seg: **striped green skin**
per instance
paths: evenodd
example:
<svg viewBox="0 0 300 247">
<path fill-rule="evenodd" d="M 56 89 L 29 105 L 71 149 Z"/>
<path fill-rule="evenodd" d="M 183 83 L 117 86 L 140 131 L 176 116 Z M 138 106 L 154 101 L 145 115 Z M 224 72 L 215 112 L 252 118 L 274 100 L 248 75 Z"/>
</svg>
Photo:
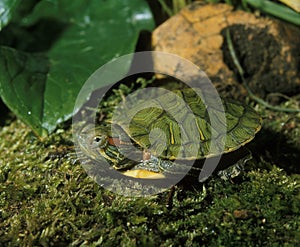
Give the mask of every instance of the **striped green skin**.
<svg viewBox="0 0 300 247">
<path fill-rule="evenodd" d="M 141 147 L 137 148 L 132 148 L 132 144 L 112 145 L 111 141 L 115 138 L 118 140 L 122 140 L 122 136 L 127 135 L 119 127 L 116 136 L 112 136 L 111 131 L 111 126 L 97 126 L 96 128 L 92 125 L 86 125 L 81 131 L 78 137 L 78 142 L 81 150 L 83 154 L 87 156 L 93 160 L 98 161 L 104 158 L 117 170 L 130 169 L 138 164 L 140 160 L 142 160 L 143 155 L 143 151 Z M 130 157 L 131 159 L 127 158 Z"/>
<path fill-rule="evenodd" d="M 162 165 L 168 166 L 173 163 L 163 163 L 169 160 L 191 160 L 207 158 L 234 151 L 252 140 L 261 127 L 261 118 L 251 107 L 234 101 L 224 101 L 217 103 L 213 95 L 207 94 L 204 97 L 207 103 L 205 105 L 194 89 L 185 89 L 182 91 L 175 91 L 155 97 L 151 101 L 151 105 L 147 102 L 140 100 L 133 102 L 133 105 L 129 105 L 122 107 L 114 112 L 115 116 L 113 126 L 117 128 L 113 137 L 111 133 L 111 126 L 99 126 L 95 128 L 87 126 L 81 133 L 79 137 L 80 148 L 86 155 L 95 160 L 103 158 L 110 162 L 113 167 L 118 170 L 127 169 L 137 166 L 145 167 L 149 164 L 156 166 L 156 159 L 152 157 L 149 161 L 143 162 L 143 150 L 147 150 L 155 157 L 161 158 Z M 108 140 L 114 140 L 121 141 L 125 140 L 124 143 L 114 145 Z M 214 142 L 215 148 L 210 150 L 212 137 L 215 137 Z M 208 109 L 214 110 L 212 115 L 208 114 Z M 212 116 L 214 120 L 214 125 L 212 126 L 210 120 Z M 221 110 L 220 104 L 224 106 L 224 111 Z M 158 166 L 155 170 L 162 170 Z M 141 108 L 137 111 L 137 107 Z M 126 122 L 130 120 L 129 124 Z"/>
<path fill-rule="evenodd" d="M 206 105 L 204 103 L 194 89 L 185 89 L 182 91 L 176 91 L 164 94 L 152 100 L 153 106 L 148 107 L 147 103 L 137 101 L 136 105 L 142 109 L 137 112 L 132 106 L 132 110 L 122 111 L 116 112 L 117 116 L 115 120 L 134 141 L 144 149 L 149 150 L 153 155 L 165 159 L 176 160 L 190 160 L 206 158 L 215 156 L 233 151 L 239 148 L 252 140 L 261 127 L 261 118 L 251 107 L 235 101 L 224 101 L 217 103 L 213 95 L 205 94 Z M 213 136 L 214 144 L 216 147 L 210 150 L 210 145 Z M 210 116 L 214 116 L 214 125 L 212 126 L 210 120 Z M 210 109 L 214 111 L 213 115 L 209 115 L 207 109 Z M 127 119 L 131 119 L 130 124 L 125 124 Z M 221 110 L 220 104 L 223 104 L 224 111 Z M 221 115 L 226 116 L 222 119 Z M 158 129 L 162 130 L 155 133 Z"/>
</svg>

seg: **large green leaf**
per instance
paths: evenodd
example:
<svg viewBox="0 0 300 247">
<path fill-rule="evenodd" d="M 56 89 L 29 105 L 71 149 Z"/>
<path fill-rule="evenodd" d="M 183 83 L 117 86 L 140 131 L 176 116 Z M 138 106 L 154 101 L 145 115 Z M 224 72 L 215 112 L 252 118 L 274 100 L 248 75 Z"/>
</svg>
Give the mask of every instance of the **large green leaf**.
<svg viewBox="0 0 300 247">
<path fill-rule="evenodd" d="M 44 38 L 34 42 L 18 41 L 22 44 L 29 44 L 22 50 L 29 51 L 44 51 L 47 59 L 40 55 L 35 55 L 4 47 L 0 48 L 0 91 L 2 99 L 15 114 L 32 127 L 37 134 L 42 136 L 53 131 L 58 124 L 68 119 L 72 116 L 75 100 L 84 82 L 95 70 L 110 60 L 119 56 L 133 52 L 138 38 L 139 31 L 143 29 L 151 30 L 154 26 L 152 15 L 146 3 L 140 0 L 116 0 L 112 1 L 100 0 L 77 0 L 73 1 L 65 0 L 45 0 L 38 3 L 32 13 L 22 20 L 22 26 L 36 26 L 41 22 L 49 24 L 43 26 L 40 35 L 34 36 L 45 37 L 45 32 L 51 42 L 46 45 L 39 43 L 48 43 Z M 58 32 L 53 36 L 54 25 L 59 25 Z M 130 65 L 123 68 L 121 73 L 126 74 Z M 106 86 L 108 82 L 100 81 L 99 87 Z M 30 89 L 30 94 L 25 93 Z"/>
<path fill-rule="evenodd" d="M 22 0 L 1 0 L 0 3 L 0 30 L 9 23 L 13 16 L 21 1 Z"/>
<path fill-rule="evenodd" d="M 11 48 L 0 48 L 0 66 L 1 70 L 0 77 L 0 86 L 0 93 L 8 107 L 13 110 L 16 115 L 23 121 L 34 129 L 36 133 L 42 136 L 46 134 L 42 127 L 43 113 L 43 109 L 42 104 L 44 100 L 44 96 L 46 76 L 48 69 L 47 64 L 47 60 L 45 57 L 38 55 L 33 55 L 17 51 Z"/>
</svg>

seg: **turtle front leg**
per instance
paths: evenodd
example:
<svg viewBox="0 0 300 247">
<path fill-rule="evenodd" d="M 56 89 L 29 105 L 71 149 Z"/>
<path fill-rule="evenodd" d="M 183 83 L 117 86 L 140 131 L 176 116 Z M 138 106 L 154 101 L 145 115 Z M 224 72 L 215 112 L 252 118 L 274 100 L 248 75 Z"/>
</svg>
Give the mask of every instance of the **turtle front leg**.
<svg viewBox="0 0 300 247">
<path fill-rule="evenodd" d="M 145 179 L 164 179 L 165 175 L 161 172 L 164 170 L 160 168 L 161 159 L 155 158 L 157 157 L 152 156 L 150 152 L 146 150 L 143 150 L 143 160 L 142 160 L 136 165 L 131 169 L 124 172 L 123 173 L 124 175 L 136 178 Z"/>
<path fill-rule="evenodd" d="M 151 159 L 151 153 L 147 150 L 143 150 L 143 161 L 145 161 Z"/>
</svg>

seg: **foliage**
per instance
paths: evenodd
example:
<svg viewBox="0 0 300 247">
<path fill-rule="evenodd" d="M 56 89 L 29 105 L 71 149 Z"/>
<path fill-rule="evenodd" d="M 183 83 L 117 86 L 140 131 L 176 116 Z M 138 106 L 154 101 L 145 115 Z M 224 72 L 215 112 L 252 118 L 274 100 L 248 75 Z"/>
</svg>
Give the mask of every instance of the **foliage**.
<svg viewBox="0 0 300 247">
<path fill-rule="evenodd" d="M 151 30 L 154 26 L 153 19 L 149 8 L 145 2 L 136 0 L 132 1 L 78 0 L 71 2 L 67 0 L 59 1 L 55 0 L 51 1 L 42 0 L 34 5 L 29 0 L 27 11 L 24 11 L 26 4 L 16 1 L 7 2 L 1 1 L 4 12 L 0 16 L 1 26 L 7 25 L 0 34 L 0 80 L 0 91 L 2 99 L 6 104 L 16 115 L 33 129 L 35 133 L 42 137 L 54 130 L 58 124 L 68 119 L 72 116 L 76 98 L 82 86 L 89 76 L 98 68 L 113 58 L 134 52 L 140 29 L 146 29 Z M 120 69 L 120 73 L 125 75 L 129 68 L 130 64 Z M 99 88 L 107 85 L 107 81 L 99 81 Z M 19 10 L 22 4 L 23 11 Z M 19 13 L 23 13 L 22 19 Z"/>
<path fill-rule="evenodd" d="M 172 191 L 167 191 L 161 194 L 147 198 L 128 198 L 112 194 L 98 185 L 88 176 L 80 165 L 66 155 L 73 152 L 72 145 L 72 134 L 70 129 L 63 129 L 62 125 L 51 135 L 44 138 L 43 142 L 34 135 L 31 130 L 18 119 L 2 112 L 0 135 L 0 245 L 9 246 L 194 246 L 297 246 L 300 239 L 300 199 L 299 152 L 300 142 L 299 113 L 289 114 L 282 112 L 273 112 L 256 104 L 256 108 L 264 118 L 264 125 L 260 135 L 254 141 L 253 146 L 264 146 L 256 148 L 255 159 L 250 163 L 245 172 L 234 180 L 223 180 L 215 176 L 205 183 L 188 186 L 180 185 L 175 187 L 174 197 L 170 196 Z M 32 54 L 25 49 L 30 43 L 20 40 L 19 44 L 25 52 L 3 47 L 3 55 L 21 58 L 18 63 L 28 65 L 26 72 L 20 77 L 22 81 L 34 74 L 41 76 L 45 64 L 39 60 L 48 59 L 42 54 Z M 109 115 L 111 109 L 116 102 L 133 89 L 133 84 L 128 87 L 121 85 L 103 104 L 100 114 Z M 12 9 L 8 19 L 15 19 L 20 24 L 22 13 L 32 13 L 23 25 L 32 27 L 36 15 L 26 5 L 24 9 Z M 293 107 L 298 104 L 291 100 L 284 103 L 283 107 Z M 147 81 L 140 81 L 139 88 L 147 85 Z M 2 3 L 12 3 L 18 1 L 2 1 Z M 21 36 L 26 36 L 22 27 Z M 0 15 L 1 23 L 6 23 Z M 52 11 L 54 16 L 59 13 Z M 67 10 L 72 12 L 72 6 Z M 52 0 L 48 4 L 56 2 Z"/>
<path fill-rule="evenodd" d="M 259 10 L 263 12 L 274 16 L 278 18 L 280 18 L 288 22 L 292 23 L 296 25 L 300 25 L 300 14 L 293 10 L 283 5 L 272 2 L 274 1 L 258 0 L 245 0 L 247 4 L 248 4 Z"/>
<path fill-rule="evenodd" d="M 0 4 L 0 30 L 10 22 L 10 21 L 13 17 L 17 11 L 16 10 L 20 3 L 20 0 L 7 0 L 5 1 L 1 1 Z"/>
</svg>

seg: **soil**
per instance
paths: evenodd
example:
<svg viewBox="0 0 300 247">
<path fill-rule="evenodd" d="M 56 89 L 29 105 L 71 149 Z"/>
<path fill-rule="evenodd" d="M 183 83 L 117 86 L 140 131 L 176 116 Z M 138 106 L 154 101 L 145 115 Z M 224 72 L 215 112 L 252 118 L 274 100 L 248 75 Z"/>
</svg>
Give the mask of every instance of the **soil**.
<svg viewBox="0 0 300 247">
<path fill-rule="evenodd" d="M 236 25 L 232 25 L 222 30 L 223 37 L 225 38 L 226 30 L 229 30 L 232 38 L 234 48 L 237 54 L 239 62 L 244 70 L 246 80 L 248 84 L 254 91 L 254 92 L 262 97 L 270 93 L 278 93 L 285 94 L 289 96 L 295 95 L 300 92 L 300 73 L 299 69 L 300 59 L 299 53 L 300 49 L 300 42 L 293 42 L 296 40 L 300 40 L 300 32 L 294 32 L 293 35 L 285 35 L 286 31 L 291 32 L 293 28 L 286 29 L 280 28 L 279 33 L 277 37 L 270 33 L 268 27 L 262 28 L 246 27 L 240 24 Z M 235 74 L 238 78 L 238 72 L 235 65 L 233 63 L 226 41 L 222 45 L 223 54 L 225 63 Z M 286 47 L 284 47 L 283 42 L 284 38 Z M 284 51 L 289 48 L 289 52 Z"/>
</svg>

